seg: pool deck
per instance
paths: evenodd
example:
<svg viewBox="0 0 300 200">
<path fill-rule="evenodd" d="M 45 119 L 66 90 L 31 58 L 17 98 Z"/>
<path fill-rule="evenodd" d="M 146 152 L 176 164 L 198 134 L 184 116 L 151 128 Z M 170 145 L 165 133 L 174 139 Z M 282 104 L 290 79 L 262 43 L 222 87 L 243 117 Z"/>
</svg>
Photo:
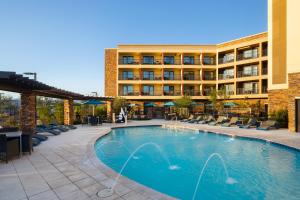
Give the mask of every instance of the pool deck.
<svg viewBox="0 0 300 200">
<path fill-rule="evenodd" d="M 84 126 L 79 126 L 78 129 L 69 131 L 58 136 L 49 136 L 48 140 L 35 148 L 33 153 L 11 161 L 7 164 L 0 162 L 0 199 L 3 200 L 54 200 L 58 199 L 63 200 L 105 199 L 116 199 L 137 200 L 150 199 L 173 199 L 169 197 L 132 181 L 122 176 L 117 183 L 113 195 L 107 198 L 101 198 L 97 196 L 97 192 L 113 185 L 117 174 L 99 161 L 94 152 L 93 146 L 97 138 L 109 133 L 111 127 L 124 127 L 124 124 L 104 124 L 106 125 L 96 127 Z M 300 134 L 296 133 L 290 133 L 284 129 L 268 131 L 260 131 L 253 129 L 246 130 L 233 127 L 231 128 L 175 122 L 160 120 L 151 120 L 149 121 L 134 121 L 128 122 L 128 126 L 155 125 L 161 125 L 165 124 L 173 128 L 186 128 L 198 130 L 203 130 L 235 136 L 247 137 L 261 139 L 293 147 L 300 150 Z"/>
</svg>

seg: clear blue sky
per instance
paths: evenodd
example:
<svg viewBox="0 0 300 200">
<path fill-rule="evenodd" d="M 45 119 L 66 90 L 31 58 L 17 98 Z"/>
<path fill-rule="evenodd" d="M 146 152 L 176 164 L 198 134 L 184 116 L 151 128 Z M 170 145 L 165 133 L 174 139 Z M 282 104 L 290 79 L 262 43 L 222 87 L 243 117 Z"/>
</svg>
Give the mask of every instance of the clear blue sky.
<svg viewBox="0 0 300 200">
<path fill-rule="evenodd" d="M 218 43 L 267 30 L 267 0 L 157 0 L 29 0 L 0 0 L 0 71 L 14 71 L 21 73 L 28 71 L 38 72 L 38 80 L 65 89 L 86 94 L 95 91 L 103 93 L 104 83 L 104 48 L 114 47 L 118 44 L 134 43 L 151 44 L 163 43 L 188 44 L 205 44 Z"/>
</svg>

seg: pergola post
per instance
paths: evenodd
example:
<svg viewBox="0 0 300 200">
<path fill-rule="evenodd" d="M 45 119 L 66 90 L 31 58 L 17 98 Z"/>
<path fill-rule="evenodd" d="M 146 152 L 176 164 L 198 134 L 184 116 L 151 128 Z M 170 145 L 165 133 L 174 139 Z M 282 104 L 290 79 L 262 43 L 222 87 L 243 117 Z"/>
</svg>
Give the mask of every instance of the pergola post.
<svg viewBox="0 0 300 200">
<path fill-rule="evenodd" d="M 35 133 L 36 125 L 36 95 L 32 93 L 21 93 L 21 99 L 20 118 L 20 123 L 21 131 L 26 134 L 33 134 Z"/>
<path fill-rule="evenodd" d="M 73 99 L 65 99 L 64 102 L 64 124 L 67 125 L 73 125 L 74 119 L 74 112 L 73 103 Z"/>
<path fill-rule="evenodd" d="M 107 105 L 106 103 L 107 107 L 107 119 L 111 120 L 112 118 L 112 101 L 107 101 Z"/>
</svg>

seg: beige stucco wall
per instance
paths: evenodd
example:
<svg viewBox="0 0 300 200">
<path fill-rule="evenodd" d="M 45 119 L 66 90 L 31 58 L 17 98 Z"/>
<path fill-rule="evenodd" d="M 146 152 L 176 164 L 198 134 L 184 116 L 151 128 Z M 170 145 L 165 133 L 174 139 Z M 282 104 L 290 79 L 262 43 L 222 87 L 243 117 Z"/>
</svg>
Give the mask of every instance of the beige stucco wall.
<svg viewBox="0 0 300 200">
<path fill-rule="evenodd" d="M 300 41 L 300 10 L 299 12 L 300 6 L 300 0 L 287 0 L 287 59 L 288 73 L 291 73 L 300 72 L 300 57 L 299 53 Z"/>
</svg>

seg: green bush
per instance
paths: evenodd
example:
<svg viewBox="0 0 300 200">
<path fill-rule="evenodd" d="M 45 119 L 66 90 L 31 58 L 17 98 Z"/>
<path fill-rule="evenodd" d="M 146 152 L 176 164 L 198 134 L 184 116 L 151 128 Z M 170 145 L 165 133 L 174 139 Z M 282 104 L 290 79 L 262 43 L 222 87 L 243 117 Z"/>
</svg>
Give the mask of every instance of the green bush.
<svg viewBox="0 0 300 200">
<path fill-rule="evenodd" d="M 274 120 L 276 120 L 279 124 L 281 128 L 287 128 L 288 126 L 288 111 L 285 109 L 280 109 L 276 111 L 275 111 L 271 114 L 271 118 Z"/>
</svg>

